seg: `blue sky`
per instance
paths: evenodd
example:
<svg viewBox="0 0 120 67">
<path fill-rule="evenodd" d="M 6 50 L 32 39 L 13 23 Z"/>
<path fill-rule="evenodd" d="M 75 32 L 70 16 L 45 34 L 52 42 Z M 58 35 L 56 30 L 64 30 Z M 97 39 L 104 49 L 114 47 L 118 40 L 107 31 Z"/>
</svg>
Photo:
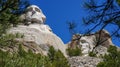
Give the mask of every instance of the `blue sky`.
<svg viewBox="0 0 120 67">
<path fill-rule="evenodd" d="M 85 0 L 30 0 L 31 4 L 33 4 L 37 5 L 41 8 L 43 12 L 46 16 L 47 17 L 46 21 L 46 25 L 47 24 L 52 28 L 53 32 L 61 38 L 64 42 L 64 43 L 68 43 L 66 42 L 70 41 L 71 37 L 71 34 L 69 33 L 68 26 L 66 22 L 71 21 L 73 21 L 77 23 L 77 24 L 82 23 L 82 17 L 85 16 L 85 11 L 83 9 L 83 1 Z"/>
<path fill-rule="evenodd" d="M 71 39 L 71 34 L 69 33 L 68 26 L 66 22 L 71 21 L 73 21 L 77 23 L 78 25 L 77 29 L 79 29 L 79 31 L 84 30 L 86 27 L 83 26 L 82 28 L 82 18 L 86 16 L 87 16 L 87 11 L 84 9 L 83 4 L 85 0 L 30 0 L 30 3 L 38 6 L 42 9 L 43 13 L 45 14 L 47 18 L 46 20 L 46 24 L 47 24 L 52 28 L 53 32 L 57 35 L 62 39 L 64 43 L 68 43 Z M 116 41 L 118 40 L 114 40 L 113 43 L 116 43 L 114 44 L 118 45 L 120 44 Z M 107 29 L 108 29 L 108 32 L 111 28 L 111 27 L 110 25 Z"/>
</svg>

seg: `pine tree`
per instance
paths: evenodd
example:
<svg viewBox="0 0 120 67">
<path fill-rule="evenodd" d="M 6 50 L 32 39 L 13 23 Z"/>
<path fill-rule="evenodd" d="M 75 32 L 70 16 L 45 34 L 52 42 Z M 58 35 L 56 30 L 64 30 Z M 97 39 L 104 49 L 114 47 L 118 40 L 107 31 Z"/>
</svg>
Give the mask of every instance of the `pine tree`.
<svg viewBox="0 0 120 67">
<path fill-rule="evenodd" d="M 72 48 L 68 47 L 70 48 L 66 49 L 67 53 L 70 57 L 75 56 L 81 56 L 82 54 L 82 53 L 81 49 L 77 47 L 76 48 Z"/>
<path fill-rule="evenodd" d="M 48 56 L 50 60 L 49 59 L 50 63 L 47 65 L 45 66 L 48 67 L 46 66 L 52 67 L 69 67 L 68 61 L 67 60 L 60 50 L 58 50 L 56 51 L 52 45 L 49 49 L 49 51 Z"/>
<path fill-rule="evenodd" d="M 0 0 L 0 6 L 1 4 L 0 9 L 0 35 L 1 37 L 3 33 L 4 34 L 8 28 L 9 29 L 11 26 L 16 26 L 19 22 L 20 24 L 19 20 L 19 16 L 29 4 L 30 3 L 26 0 L 11 0 L 13 1 L 9 0 Z"/>
<path fill-rule="evenodd" d="M 106 53 L 103 57 L 103 62 L 101 62 L 96 66 L 99 67 L 119 67 L 120 65 L 120 51 L 117 51 L 117 48 L 114 46 L 110 46 L 108 49 L 108 54 L 109 52 L 108 56 Z"/>
</svg>

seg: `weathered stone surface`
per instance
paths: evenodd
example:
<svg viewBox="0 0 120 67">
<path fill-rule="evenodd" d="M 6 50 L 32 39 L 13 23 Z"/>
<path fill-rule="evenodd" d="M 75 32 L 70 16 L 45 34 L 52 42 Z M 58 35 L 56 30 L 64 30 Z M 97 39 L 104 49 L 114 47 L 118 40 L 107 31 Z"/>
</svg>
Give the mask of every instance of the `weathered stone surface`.
<svg viewBox="0 0 120 67">
<path fill-rule="evenodd" d="M 94 51 L 97 55 L 98 56 L 102 54 L 105 55 L 103 54 L 107 53 L 107 49 L 110 45 L 114 45 L 113 44 L 111 40 L 110 34 L 105 30 L 100 31 L 102 32 L 99 31 L 95 33 L 86 35 L 77 34 L 73 35 L 73 36 L 72 40 L 68 43 L 68 47 L 73 48 L 76 46 L 79 46 L 81 48 L 83 55 L 84 56 L 88 56 L 88 53 L 92 51 Z M 97 45 L 97 40 L 100 39 L 99 42 L 101 44 Z"/>
<path fill-rule="evenodd" d="M 73 37 L 71 41 L 66 45 L 65 45 L 59 37 L 53 33 L 51 28 L 48 25 L 44 24 L 44 22 L 46 18 L 44 14 L 42 12 L 40 8 L 34 5 L 30 5 L 26 10 L 25 14 L 22 14 L 21 17 L 20 17 L 23 22 L 23 23 L 27 24 L 26 23 L 29 25 L 18 25 L 18 27 L 14 27 L 9 30 L 8 33 L 10 33 L 14 34 L 19 33 L 24 35 L 24 38 L 20 38 L 15 40 L 18 41 L 22 43 L 22 47 L 26 50 L 25 51 L 31 50 L 35 53 L 39 53 L 43 55 L 47 55 L 48 51 L 50 46 L 52 46 L 57 50 L 59 49 L 67 58 L 71 67 L 96 67 L 97 64 L 103 60 L 100 58 L 96 58 L 99 57 L 101 55 L 107 54 L 107 47 L 108 49 L 109 45 L 113 45 L 112 44 L 111 38 L 108 32 L 104 30 L 96 32 L 96 33 L 85 35 L 79 34 L 73 35 Z M 82 51 L 83 56 L 68 57 L 66 54 L 66 50 L 68 47 L 73 48 L 77 47 L 76 46 L 76 45 L 80 47 Z M 18 46 L 10 46 L 10 48 L 3 48 L 0 50 L 7 51 L 16 51 L 18 50 Z M 88 55 L 91 51 L 95 51 L 93 52 L 97 54 L 97 57 L 89 57 Z M 100 35 L 100 42 L 105 41 L 104 43 L 100 43 L 102 44 L 96 46 L 97 37 L 98 39 Z M 94 50 L 93 49 L 94 47 Z"/>
<path fill-rule="evenodd" d="M 28 7 L 27 8 L 25 11 L 25 13 L 20 16 L 21 21 L 25 24 L 28 25 L 32 23 L 44 24 L 45 20 L 46 20 L 46 16 L 44 15 L 42 11 L 38 6 L 34 5 L 31 5 Z"/>
<path fill-rule="evenodd" d="M 47 53 L 49 49 L 50 46 L 53 46 L 56 50 L 60 50 L 65 56 L 67 56 L 66 53 L 66 48 L 64 44 L 60 38 L 52 32 L 52 30 L 48 25 L 44 24 L 44 22 L 46 18 L 46 17 L 42 12 L 42 11 L 39 7 L 35 5 L 32 5 L 28 7 L 27 8 L 24 14 L 23 13 L 20 17 L 21 21 L 25 24 L 18 25 L 18 27 L 14 27 L 9 30 L 8 33 L 10 33 L 14 34 L 19 33 L 24 35 L 24 38 L 18 39 L 16 40 L 22 42 L 23 44 L 23 46 L 27 52 L 30 49 L 31 50 L 35 53 L 42 53 L 43 55 L 47 55 Z M 23 25 L 26 24 L 28 25 Z"/>
<path fill-rule="evenodd" d="M 50 27 L 48 25 L 40 24 L 42 25 L 38 24 L 30 24 L 29 26 L 21 25 L 17 26 L 19 27 L 14 27 L 9 30 L 9 33 L 14 33 L 12 34 L 19 33 L 24 35 L 24 38 L 23 39 L 19 39 L 19 40 L 24 42 L 24 45 L 30 47 L 33 51 L 33 49 L 36 50 L 37 53 L 41 53 L 39 51 L 43 50 L 42 51 L 42 53 L 45 54 L 48 52 L 49 48 L 49 46 L 53 46 L 57 51 L 58 49 L 65 55 L 66 55 L 65 48 L 66 48 L 64 44 L 60 38 L 52 32 Z M 37 47 L 32 47 L 35 46 Z"/>
<path fill-rule="evenodd" d="M 100 57 L 101 55 L 105 56 L 103 55 L 108 54 L 107 49 L 109 49 L 103 46 L 100 45 L 96 47 L 93 52 L 96 53 L 97 57 Z"/>
<path fill-rule="evenodd" d="M 100 58 L 91 57 L 87 56 L 78 56 L 76 57 L 72 57 L 68 58 L 70 66 L 71 67 L 96 67 L 97 64 L 103 60 Z"/>
<path fill-rule="evenodd" d="M 99 37 L 100 41 L 100 45 L 104 46 L 108 48 L 110 46 L 108 45 L 113 45 L 111 38 L 111 37 L 108 31 L 104 30 L 100 31 L 99 31 L 95 33 L 96 39 L 98 39 Z"/>
</svg>

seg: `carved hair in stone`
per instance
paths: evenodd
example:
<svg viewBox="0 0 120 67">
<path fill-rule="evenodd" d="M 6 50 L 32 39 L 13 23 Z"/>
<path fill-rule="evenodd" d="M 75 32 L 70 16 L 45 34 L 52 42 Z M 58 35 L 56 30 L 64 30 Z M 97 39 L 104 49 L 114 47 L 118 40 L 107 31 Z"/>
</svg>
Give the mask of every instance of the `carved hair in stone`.
<svg viewBox="0 0 120 67">
<path fill-rule="evenodd" d="M 44 15 L 42 11 L 39 7 L 35 5 L 32 5 L 28 7 L 27 8 L 25 11 L 25 13 L 20 16 L 20 18 L 24 23 L 25 24 L 29 25 L 29 24 L 33 23 L 44 24 L 45 20 L 46 20 L 46 16 Z"/>
</svg>

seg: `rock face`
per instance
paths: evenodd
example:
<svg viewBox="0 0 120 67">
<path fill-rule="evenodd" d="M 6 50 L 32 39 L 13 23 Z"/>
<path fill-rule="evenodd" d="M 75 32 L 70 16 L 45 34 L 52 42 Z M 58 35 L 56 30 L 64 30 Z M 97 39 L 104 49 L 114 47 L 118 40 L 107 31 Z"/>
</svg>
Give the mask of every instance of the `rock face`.
<svg viewBox="0 0 120 67">
<path fill-rule="evenodd" d="M 89 57 L 81 56 L 77 56 L 79 57 L 74 57 L 68 58 L 70 66 L 71 67 L 96 67 L 97 64 L 102 61 L 102 59 L 93 57 Z"/>
<path fill-rule="evenodd" d="M 47 55 L 47 53 L 49 49 L 50 46 L 52 46 L 57 50 L 59 49 L 66 57 L 65 46 L 61 39 L 56 35 L 52 32 L 52 30 L 48 25 L 44 24 L 45 17 L 43 13 L 42 14 L 41 9 L 34 5 L 31 6 L 26 9 L 27 12 L 26 12 L 24 20 L 22 19 L 23 21 L 26 20 L 28 21 L 24 22 L 25 24 L 26 22 L 30 24 L 26 25 L 22 24 L 24 25 L 19 25 L 16 27 L 11 28 L 8 32 L 9 33 L 10 33 L 14 34 L 19 33 L 24 35 L 24 38 L 20 39 L 16 39 L 19 41 L 23 43 L 24 47 L 24 49 L 25 47 L 27 51 L 29 49 L 36 53 L 41 53 L 45 55 Z M 34 20 L 34 24 L 33 22 L 33 19 L 35 19 L 37 20 Z M 35 14 L 34 12 L 35 10 Z"/>
<path fill-rule="evenodd" d="M 20 16 L 21 22 L 22 20 L 24 24 L 28 25 L 32 23 L 44 24 L 45 20 L 46 20 L 46 16 L 44 15 L 42 11 L 39 7 L 35 5 L 32 5 L 28 7 L 27 8 L 25 11 L 25 13 Z"/>
<path fill-rule="evenodd" d="M 107 48 L 111 45 L 113 45 L 111 39 L 111 38 L 109 34 L 106 30 L 102 30 L 101 32 L 99 31 L 93 34 L 83 35 L 79 34 L 73 35 L 73 37 L 71 41 L 71 42 L 68 43 L 68 47 L 73 48 L 76 46 L 79 46 L 81 48 L 83 55 L 84 56 L 88 56 L 88 53 L 92 51 L 94 51 L 97 55 L 98 57 L 100 54 L 104 54 L 107 53 Z M 99 45 L 97 45 L 97 42 L 99 38 Z"/>
<path fill-rule="evenodd" d="M 82 56 L 70 57 L 68 59 L 70 66 L 71 67 L 96 67 L 97 64 L 102 61 L 102 58 L 100 58 L 101 55 L 108 54 L 107 50 L 110 45 L 113 45 L 111 39 L 110 35 L 106 30 L 102 30 L 97 32 L 96 33 L 84 35 L 80 34 L 77 34 L 73 35 L 72 39 L 67 45 L 67 47 L 72 48 L 74 49 L 76 46 L 80 48 L 81 48 L 82 54 L 83 54 Z M 91 51 L 95 53 L 96 53 L 96 57 L 91 57 L 89 56 L 89 52 L 91 52 Z M 99 45 L 97 45 L 97 41 L 99 38 Z"/>
<path fill-rule="evenodd" d="M 112 43 L 110 35 L 108 31 L 104 30 L 100 31 L 99 31 L 95 33 L 96 38 L 97 40 L 100 36 L 100 45 L 101 45 L 108 48 L 110 46 L 108 45 L 113 45 L 113 43 Z"/>
<path fill-rule="evenodd" d="M 107 47 L 108 49 L 109 45 L 112 45 L 111 38 L 109 34 L 106 30 L 99 31 L 93 34 L 81 35 L 83 34 L 77 34 L 73 35 L 73 37 L 71 41 L 66 46 L 58 36 L 53 33 L 51 28 L 46 24 L 43 24 L 46 22 L 44 22 L 46 18 L 44 14 L 42 12 L 40 8 L 35 5 L 32 5 L 27 8 L 25 13 L 21 15 L 21 17 L 20 18 L 23 23 L 23 24 L 16 26 L 18 27 L 13 27 L 7 32 L 10 33 L 14 34 L 19 33 L 24 35 L 24 37 L 23 38 L 15 39 L 18 41 L 22 43 L 24 48 L 26 51 L 31 50 L 35 53 L 40 53 L 44 55 L 47 55 L 48 51 L 50 46 L 53 46 L 56 50 L 60 50 L 67 58 L 71 67 L 96 67 L 96 65 L 102 60 L 101 58 L 97 58 L 98 57 L 101 55 L 105 55 L 103 54 L 107 53 Z M 68 57 L 66 54 L 66 50 L 68 47 L 73 48 L 75 48 L 77 45 L 80 49 L 81 48 L 83 56 L 73 57 Z M 95 59 L 95 57 L 90 57 L 88 56 L 91 51 L 92 51 L 97 54 L 97 56 Z M 99 38 L 100 42 L 98 46 L 97 44 L 97 41 Z M 17 45 L 14 49 L 18 50 L 17 49 L 18 46 Z M 5 51 L 6 50 L 2 49 L 3 50 Z"/>
</svg>

